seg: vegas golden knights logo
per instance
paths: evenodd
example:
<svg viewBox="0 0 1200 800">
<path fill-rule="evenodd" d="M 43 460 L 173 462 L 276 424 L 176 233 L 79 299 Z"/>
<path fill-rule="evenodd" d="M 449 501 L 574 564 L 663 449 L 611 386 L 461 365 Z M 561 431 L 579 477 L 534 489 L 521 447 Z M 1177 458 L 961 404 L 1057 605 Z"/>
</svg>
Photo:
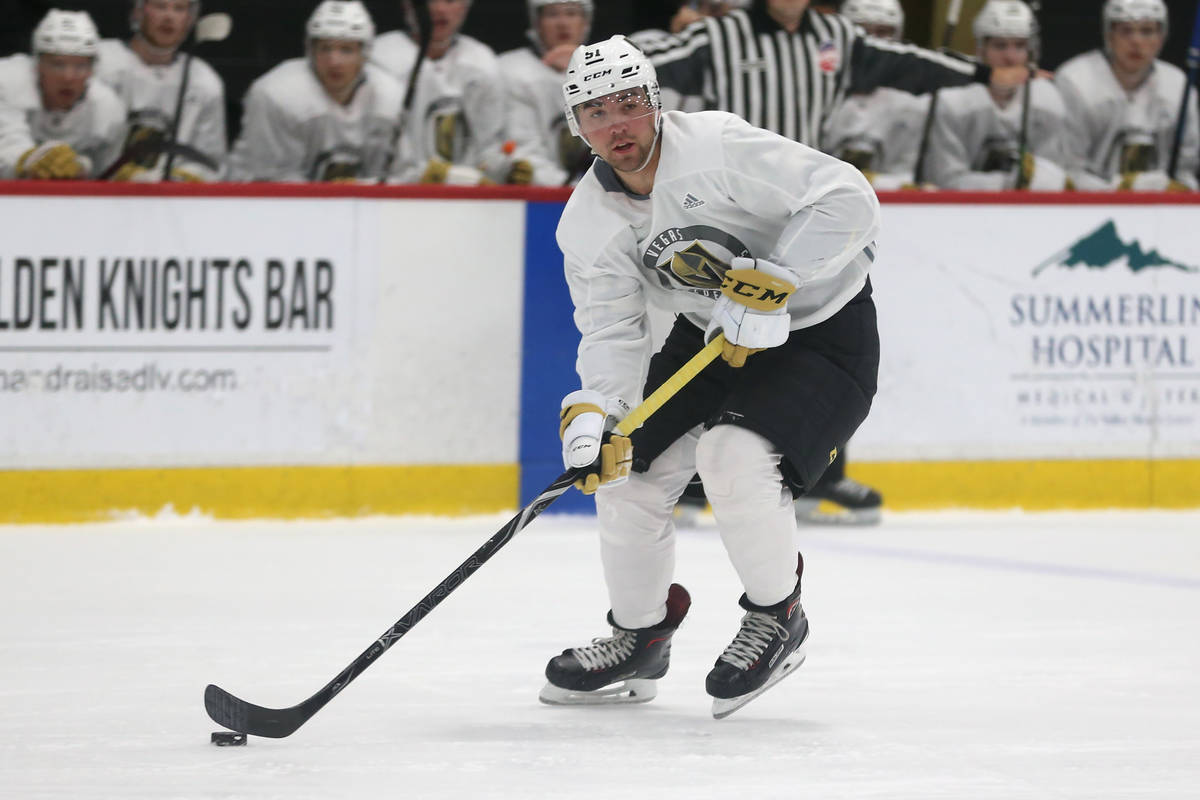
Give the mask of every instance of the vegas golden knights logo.
<svg viewBox="0 0 1200 800">
<path fill-rule="evenodd" d="M 122 152 L 136 154 L 131 163 L 147 168 L 152 168 L 157 163 L 167 144 L 167 132 L 171 126 L 171 121 L 161 112 L 156 109 L 146 109 L 130 112 L 127 120 L 129 127 Z"/>
<path fill-rule="evenodd" d="M 559 163 L 563 168 L 573 172 L 583 164 L 586 157 L 590 150 L 581 138 L 574 136 L 570 131 L 564 119 L 559 116 L 557 127 L 557 134 Z"/>
<path fill-rule="evenodd" d="M 873 150 L 860 147 L 848 147 L 843 149 L 840 156 L 841 160 L 845 161 L 861 171 L 866 172 L 871 171 L 877 153 Z"/>
<path fill-rule="evenodd" d="M 701 242 L 695 241 L 686 248 L 675 251 L 670 260 L 670 269 L 684 284 L 705 288 L 721 288 L 722 276 L 730 265 L 719 260 L 707 250 Z"/>
<path fill-rule="evenodd" d="M 665 229 L 650 239 L 642 256 L 643 267 L 654 273 L 664 287 L 689 289 L 698 293 L 714 296 L 720 292 L 723 279 L 734 257 L 753 257 L 748 248 L 734 236 L 720 229 L 707 225 L 692 225 Z"/>
<path fill-rule="evenodd" d="M 445 101 L 431 109 L 429 117 L 430 128 L 432 135 L 432 155 L 449 162 L 457 162 L 464 154 L 469 133 L 467 122 L 456 101 Z"/>
</svg>

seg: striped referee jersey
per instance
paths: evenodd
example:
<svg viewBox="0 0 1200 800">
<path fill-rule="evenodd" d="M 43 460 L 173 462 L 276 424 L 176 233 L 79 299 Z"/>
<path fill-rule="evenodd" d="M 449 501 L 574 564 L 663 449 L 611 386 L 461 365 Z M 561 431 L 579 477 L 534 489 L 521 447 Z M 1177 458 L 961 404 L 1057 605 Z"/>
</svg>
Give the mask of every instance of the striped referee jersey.
<svg viewBox="0 0 1200 800">
<path fill-rule="evenodd" d="M 944 86 L 988 80 L 988 67 L 911 45 L 870 37 L 845 17 L 807 10 L 796 33 L 787 32 L 767 14 L 764 0 L 757 0 L 749 10 L 734 10 L 721 17 L 707 17 L 676 34 L 639 38 L 638 42 L 656 68 L 666 107 L 690 110 L 713 109 L 734 113 L 753 124 L 814 147 L 820 147 L 823 125 L 848 93 L 865 92 L 882 85 L 920 94 Z"/>
</svg>

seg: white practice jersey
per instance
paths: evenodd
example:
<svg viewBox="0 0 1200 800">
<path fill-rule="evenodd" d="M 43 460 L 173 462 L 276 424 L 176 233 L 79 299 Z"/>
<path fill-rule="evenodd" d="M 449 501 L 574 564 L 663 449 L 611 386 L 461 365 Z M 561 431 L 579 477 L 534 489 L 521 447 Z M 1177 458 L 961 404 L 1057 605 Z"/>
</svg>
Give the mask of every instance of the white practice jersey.
<svg viewBox="0 0 1200 800">
<path fill-rule="evenodd" d="M 244 117 L 240 135 L 229 156 L 229 179 L 249 181 L 307 181 L 360 180 L 377 182 L 394 166 L 393 155 L 405 88 L 389 74 L 370 64 L 365 65 L 363 76 L 349 103 L 344 106 L 331 99 L 319 82 L 306 57 L 283 61 L 252 84 L 243 101 Z"/>
<path fill-rule="evenodd" d="M 421 66 L 409 118 L 405 123 L 400 145 L 398 177 L 403 182 L 417 182 L 432 158 L 480 169 L 489 158 L 496 158 L 505 142 L 506 96 L 495 52 L 478 40 L 459 34 L 443 57 L 436 60 L 426 59 Z M 417 55 L 417 45 L 405 32 L 393 31 L 376 37 L 371 56 L 373 62 L 406 84 Z"/>
<path fill-rule="evenodd" d="M 514 156 L 529 160 L 534 166 L 533 184 L 544 186 L 562 186 L 573 176 L 582 173 L 590 163 L 590 148 L 570 132 L 563 110 L 562 87 L 565 74 L 543 63 L 538 53 L 528 46 L 500 54 L 499 62 L 508 93 L 508 137 L 518 145 Z"/>
<path fill-rule="evenodd" d="M 940 93 L 927 151 L 927 175 L 930 182 L 949 190 L 996 191 L 1014 188 L 1017 180 L 1025 86 L 1019 87 L 1012 100 L 1003 108 L 997 105 L 986 86 L 981 84 L 943 89 Z M 1038 78 L 1031 85 L 1026 150 L 1036 158 L 1065 170 L 1067 161 L 1064 104 L 1053 82 Z"/>
<path fill-rule="evenodd" d="M 95 76 L 114 89 L 127 107 L 129 116 L 129 136 L 126 147 L 139 142 L 164 142 L 170 135 L 177 106 L 184 68 L 184 57 L 178 56 L 168 65 L 147 65 L 124 41 L 108 39 L 100 41 Z M 207 179 L 219 178 L 224 170 L 227 146 L 226 135 L 224 84 L 215 71 L 201 59 L 192 57 L 177 139 L 181 144 L 196 149 L 200 157 L 187 157 L 177 154 L 173 166 Z M 156 159 L 152 156 L 135 161 L 141 165 L 161 172 L 168 156 L 162 155 Z"/>
<path fill-rule="evenodd" d="M 832 113 L 822 139 L 830 153 L 854 165 L 865 172 L 877 190 L 894 190 L 912 182 L 925 121 L 929 106 L 929 95 L 917 95 L 887 87 L 880 87 L 868 93 L 851 95 Z"/>
<path fill-rule="evenodd" d="M 89 177 L 96 178 L 120 155 L 126 135 L 126 110 L 114 91 L 92 79 L 84 96 L 68 111 L 48 111 L 44 109 L 38 85 L 35 60 L 27 55 L 19 54 L 0 60 L 0 178 L 9 179 L 14 177 L 18 160 L 26 152 L 46 141 L 63 141 L 91 162 Z"/>
<path fill-rule="evenodd" d="M 752 125 L 733 114 L 717 111 L 690 113 L 672 111 L 662 114 L 662 151 L 650 196 L 630 195 L 607 164 L 597 160 L 569 199 L 557 229 L 557 241 L 565 256 L 565 271 L 581 336 L 577 365 L 583 387 L 636 402 L 651 353 L 646 304 L 685 316 L 703 330 L 709 323 L 724 275 L 734 257 L 764 258 L 791 270 L 798 288 L 788 303 L 792 330 L 814 325 L 831 317 L 865 286 L 880 223 L 878 200 L 859 170 L 831 156 Z"/>
<path fill-rule="evenodd" d="M 1112 189 L 1120 180 L 1122 173 L 1165 171 L 1168 167 L 1186 75 L 1178 68 L 1161 60 L 1155 62 L 1148 78 L 1132 92 L 1126 92 L 1117 81 L 1107 59 L 1101 51 L 1095 50 L 1070 59 L 1055 72 L 1055 79 L 1068 111 L 1068 145 L 1071 156 L 1070 169 L 1077 188 L 1084 190 Z M 1198 122 L 1196 96 L 1194 91 L 1190 97 L 1176 180 L 1196 189 L 1196 172 L 1200 162 L 1200 126 Z"/>
</svg>

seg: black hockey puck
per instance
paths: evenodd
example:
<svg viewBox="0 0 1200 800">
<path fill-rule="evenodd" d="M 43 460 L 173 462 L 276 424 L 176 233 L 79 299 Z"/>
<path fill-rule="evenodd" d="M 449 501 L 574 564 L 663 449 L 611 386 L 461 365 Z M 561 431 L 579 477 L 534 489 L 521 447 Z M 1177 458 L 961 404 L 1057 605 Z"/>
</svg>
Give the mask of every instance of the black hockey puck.
<svg viewBox="0 0 1200 800">
<path fill-rule="evenodd" d="M 247 742 L 247 735 L 243 733 L 224 731 L 219 731 L 211 733 L 211 742 L 218 746 L 244 746 Z"/>
</svg>

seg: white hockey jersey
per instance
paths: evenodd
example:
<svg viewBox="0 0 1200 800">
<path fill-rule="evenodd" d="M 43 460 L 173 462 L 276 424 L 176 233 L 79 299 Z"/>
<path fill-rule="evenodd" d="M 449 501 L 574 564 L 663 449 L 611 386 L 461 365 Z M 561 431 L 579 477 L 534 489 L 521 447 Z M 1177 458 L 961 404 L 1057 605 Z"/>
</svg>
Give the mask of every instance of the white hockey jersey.
<svg viewBox="0 0 1200 800">
<path fill-rule="evenodd" d="M 574 176 L 583 174 L 591 159 L 590 148 L 570 132 L 564 115 L 562 90 L 565 74 L 543 63 L 538 53 L 529 46 L 505 52 L 498 57 L 508 94 L 507 136 L 517 144 L 515 156 L 530 161 L 534 167 L 533 185 L 562 186 Z"/>
<path fill-rule="evenodd" d="M 378 182 L 394 165 L 393 156 L 405 88 L 391 76 L 372 64 L 365 65 L 363 77 L 349 103 L 343 106 L 329 97 L 305 57 L 283 61 L 252 84 L 243 101 L 244 117 L 240 135 L 231 152 L 229 162 L 229 179 L 241 181 L 307 181 L 360 180 Z"/>
<path fill-rule="evenodd" d="M 408 120 L 404 124 L 399 151 L 397 176 L 403 182 L 417 182 L 431 159 L 437 158 L 447 162 L 477 168 L 500 153 L 505 140 L 507 95 L 502 84 L 497 57 L 489 47 L 475 39 L 459 34 L 443 57 L 436 60 L 426 59 L 422 64 Z M 405 32 L 393 31 L 377 36 L 371 54 L 372 62 L 406 84 L 419 48 Z"/>
<path fill-rule="evenodd" d="M 1028 87 L 1020 86 L 1012 99 L 1003 109 L 993 100 L 987 87 L 981 84 L 941 89 L 928 145 L 927 176 L 932 183 L 947 189 L 977 191 L 998 191 L 1016 187 L 1025 90 L 1031 89 L 1026 150 L 1036 158 L 1043 173 L 1053 171 L 1058 177 L 1056 189 L 1063 188 L 1063 172 L 1066 168 L 1065 110 L 1061 97 L 1052 82 L 1038 78 Z"/>
<path fill-rule="evenodd" d="M 14 178 L 17 162 L 24 153 L 44 142 L 53 140 L 64 141 L 92 163 L 88 177 L 96 178 L 120 155 L 126 135 L 126 115 L 124 106 L 112 90 L 94 79 L 90 81 L 86 92 L 73 108 L 66 111 L 48 111 L 44 109 L 37 78 L 36 63 L 29 55 L 18 54 L 0 60 L 0 178 L 9 179 Z"/>
<path fill-rule="evenodd" d="M 128 109 L 129 131 L 126 148 L 138 142 L 162 142 L 169 137 L 175 114 L 184 67 L 184 57 L 178 56 L 168 65 L 147 65 L 123 40 L 106 39 L 100 42 L 95 75 L 115 90 Z M 179 126 L 178 141 L 198 151 L 201 158 L 176 156 L 173 166 L 207 179 L 218 179 L 224 171 L 227 146 L 226 135 L 224 84 L 215 71 L 201 59 L 193 57 Z M 134 162 L 161 173 L 168 157 L 164 154 L 156 159 L 152 156 Z"/>
<path fill-rule="evenodd" d="M 865 172 L 877 190 L 895 190 L 912 182 L 925 121 L 929 106 L 929 95 L 917 95 L 887 87 L 880 87 L 868 93 L 850 95 L 831 115 L 822 139 L 828 152 L 852 164 Z"/>
<path fill-rule="evenodd" d="M 791 270 L 799 287 L 788 302 L 792 330 L 826 321 L 864 287 L 880 223 L 877 197 L 861 173 L 849 164 L 720 111 L 672 112 L 662 114 L 661 155 L 650 196 L 635 196 L 624 189 L 607 163 L 597 160 L 575 189 L 556 229 L 581 338 L 576 365 L 583 387 L 636 402 L 651 353 L 646 304 L 684 315 L 702 330 L 709 323 L 724 274 L 734 257 L 764 258 Z"/>
<path fill-rule="evenodd" d="M 1155 61 L 1150 74 L 1143 84 L 1131 92 L 1126 92 L 1117 81 L 1107 59 L 1101 51 L 1095 50 L 1070 59 L 1055 73 L 1055 80 L 1068 110 L 1068 146 L 1071 160 L 1069 166 L 1077 188 L 1084 190 L 1113 189 L 1124 173 L 1165 171 L 1168 165 L 1186 76 L 1179 68 L 1160 60 Z M 1190 98 L 1176 179 L 1193 189 L 1197 187 L 1196 172 L 1200 162 L 1200 134 L 1195 91 Z"/>
</svg>

